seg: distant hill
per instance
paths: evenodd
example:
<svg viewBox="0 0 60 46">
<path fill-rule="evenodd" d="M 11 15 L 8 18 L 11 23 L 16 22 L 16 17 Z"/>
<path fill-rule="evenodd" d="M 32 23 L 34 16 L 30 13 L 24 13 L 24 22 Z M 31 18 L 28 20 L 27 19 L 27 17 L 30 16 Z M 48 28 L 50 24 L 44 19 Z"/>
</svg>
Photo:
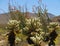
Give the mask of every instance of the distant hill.
<svg viewBox="0 0 60 46">
<path fill-rule="evenodd" d="M 52 21 L 55 22 L 60 22 L 60 15 L 58 16 L 56 16 L 52 18 Z"/>
<path fill-rule="evenodd" d="M 3 26 L 5 26 L 7 23 L 9 19 L 9 14 L 5 13 L 6 14 L 0 14 L 0 27 Z"/>
<path fill-rule="evenodd" d="M 53 19 L 51 18 L 55 17 L 55 15 L 51 13 L 47 13 L 48 17 L 49 15 L 49 18 Z"/>
<path fill-rule="evenodd" d="M 3 13 L 5 14 L 0 14 L 0 27 L 2 25 L 6 25 L 10 18 L 9 13 Z M 33 17 L 31 18 L 36 17 L 37 17 L 37 15 L 33 13 L 27 12 L 27 16 L 29 17 Z M 47 13 L 49 17 L 50 18 L 52 18 L 56 15 L 50 14 L 52 13 Z"/>
<path fill-rule="evenodd" d="M 27 15 L 29 15 L 29 17 L 37 17 L 37 15 L 33 13 L 29 13 L 29 11 Z M 48 17 L 52 19 L 52 18 L 56 16 L 50 13 L 47 13 L 47 15 L 50 16 Z"/>
</svg>

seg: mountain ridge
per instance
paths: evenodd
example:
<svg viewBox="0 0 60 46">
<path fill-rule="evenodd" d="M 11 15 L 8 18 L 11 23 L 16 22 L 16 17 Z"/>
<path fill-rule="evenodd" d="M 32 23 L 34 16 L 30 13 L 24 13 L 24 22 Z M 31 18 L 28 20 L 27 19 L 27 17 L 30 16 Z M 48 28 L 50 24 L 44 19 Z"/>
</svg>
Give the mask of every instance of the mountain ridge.
<svg viewBox="0 0 60 46">
<path fill-rule="evenodd" d="M 5 14 L 0 14 L 0 25 L 4 25 L 7 24 L 8 20 L 9 22 L 10 16 L 9 15 L 11 14 L 7 13 L 3 13 Z M 30 17 L 37 17 L 37 15 L 33 13 L 29 12 L 26 14 Z M 50 13 L 48 13 L 49 18 L 52 18 L 56 16 Z"/>
</svg>

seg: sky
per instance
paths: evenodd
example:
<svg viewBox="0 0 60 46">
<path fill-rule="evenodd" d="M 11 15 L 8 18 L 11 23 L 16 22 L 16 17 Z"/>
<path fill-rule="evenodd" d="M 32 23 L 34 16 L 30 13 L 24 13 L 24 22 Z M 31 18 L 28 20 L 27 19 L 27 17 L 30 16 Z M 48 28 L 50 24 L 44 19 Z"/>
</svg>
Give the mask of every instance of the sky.
<svg viewBox="0 0 60 46">
<path fill-rule="evenodd" d="M 42 0 L 42 3 L 45 4 L 49 14 L 50 13 L 51 13 L 57 16 L 58 15 L 60 15 L 60 0 Z M 28 11 L 32 12 L 32 6 L 35 5 L 37 6 L 38 4 L 38 0 L 10 0 L 11 5 L 20 6 L 18 5 L 25 6 L 27 4 Z M 8 4 L 9 0 L 0 0 L 0 13 L 3 13 L 8 12 Z"/>
</svg>

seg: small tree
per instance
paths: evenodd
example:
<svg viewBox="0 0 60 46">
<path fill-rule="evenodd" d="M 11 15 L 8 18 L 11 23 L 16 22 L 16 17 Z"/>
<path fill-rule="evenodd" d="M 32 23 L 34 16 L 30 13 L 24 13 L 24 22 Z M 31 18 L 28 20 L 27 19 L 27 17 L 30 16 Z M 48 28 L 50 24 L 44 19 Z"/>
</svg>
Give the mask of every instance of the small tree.
<svg viewBox="0 0 60 46">
<path fill-rule="evenodd" d="M 19 21 L 15 20 L 10 20 L 8 23 L 8 27 L 7 27 L 10 31 L 8 35 L 8 41 L 10 45 L 10 46 L 14 46 L 15 45 L 15 41 L 16 37 L 14 36 L 16 36 L 15 32 L 19 31 Z"/>
</svg>

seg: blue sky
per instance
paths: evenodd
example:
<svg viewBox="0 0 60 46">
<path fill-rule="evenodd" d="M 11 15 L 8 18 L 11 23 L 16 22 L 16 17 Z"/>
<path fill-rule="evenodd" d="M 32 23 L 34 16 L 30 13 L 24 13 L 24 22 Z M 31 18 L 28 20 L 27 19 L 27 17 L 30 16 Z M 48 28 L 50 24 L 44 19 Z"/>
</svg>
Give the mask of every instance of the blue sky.
<svg viewBox="0 0 60 46">
<path fill-rule="evenodd" d="M 56 15 L 60 15 L 60 0 L 42 0 L 42 3 L 46 5 L 48 12 L 53 14 Z M 12 0 L 10 1 L 12 5 L 16 5 L 17 6 L 17 4 L 22 6 L 26 4 L 27 4 L 28 9 L 31 13 L 32 11 L 32 6 L 34 5 L 38 5 L 38 0 Z M 9 0 L 0 0 L 0 13 L 8 12 L 8 4 Z M 16 4 L 15 3 L 16 1 Z"/>
</svg>

